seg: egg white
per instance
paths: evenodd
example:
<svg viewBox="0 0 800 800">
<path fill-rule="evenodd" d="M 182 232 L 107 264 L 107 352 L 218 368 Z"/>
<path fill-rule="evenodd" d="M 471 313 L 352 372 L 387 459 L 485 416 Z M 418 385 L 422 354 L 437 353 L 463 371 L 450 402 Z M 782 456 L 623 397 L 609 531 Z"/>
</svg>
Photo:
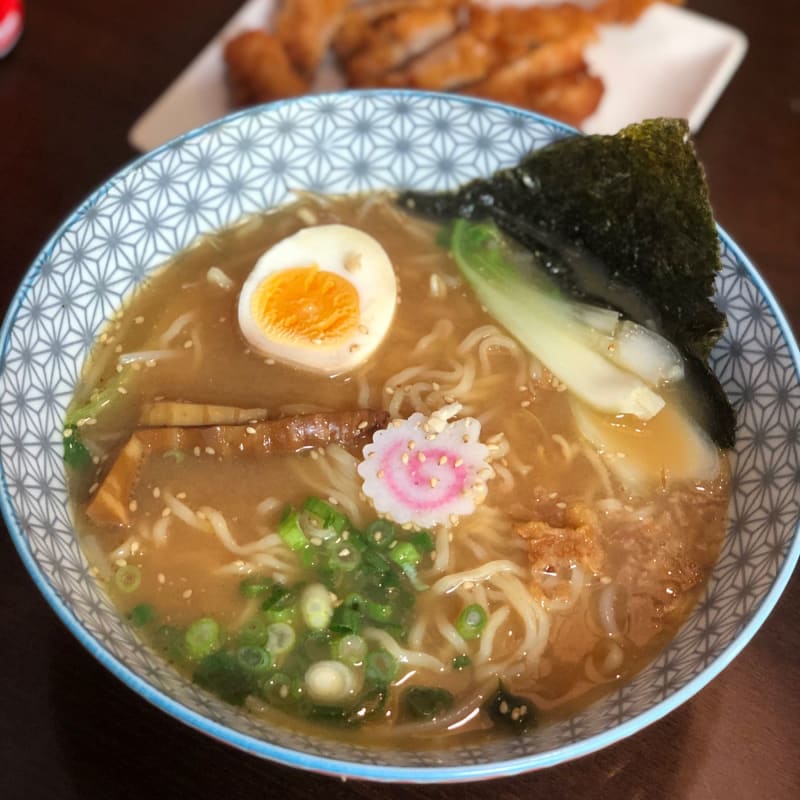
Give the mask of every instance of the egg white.
<svg viewBox="0 0 800 800">
<path fill-rule="evenodd" d="M 238 302 L 238 320 L 242 334 L 251 347 L 261 354 L 298 367 L 331 375 L 349 371 L 366 361 L 379 346 L 390 328 L 397 302 L 397 282 L 391 262 L 384 248 L 370 235 L 346 225 L 332 224 L 306 228 L 280 241 L 261 256 L 243 285 Z M 251 309 L 253 295 L 264 280 L 285 270 L 309 266 L 316 263 L 320 270 L 336 274 L 350 283 L 358 294 L 359 308 L 358 325 L 347 337 L 334 343 L 295 342 L 280 340 L 268 335 L 253 317 Z"/>
</svg>

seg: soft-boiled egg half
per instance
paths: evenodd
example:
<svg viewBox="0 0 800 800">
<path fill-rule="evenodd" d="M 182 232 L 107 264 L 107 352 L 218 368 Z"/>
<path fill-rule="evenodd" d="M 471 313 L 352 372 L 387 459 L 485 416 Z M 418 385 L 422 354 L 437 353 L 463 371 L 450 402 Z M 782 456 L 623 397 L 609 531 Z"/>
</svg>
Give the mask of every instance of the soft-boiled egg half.
<svg viewBox="0 0 800 800">
<path fill-rule="evenodd" d="M 280 241 L 260 257 L 244 284 L 239 298 L 238 319 L 243 336 L 255 351 L 280 361 L 310 370 L 333 375 L 350 370 L 366 360 L 381 343 L 391 324 L 397 301 L 397 285 L 393 267 L 385 250 L 372 236 L 346 225 L 332 224 L 306 228 Z"/>
</svg>

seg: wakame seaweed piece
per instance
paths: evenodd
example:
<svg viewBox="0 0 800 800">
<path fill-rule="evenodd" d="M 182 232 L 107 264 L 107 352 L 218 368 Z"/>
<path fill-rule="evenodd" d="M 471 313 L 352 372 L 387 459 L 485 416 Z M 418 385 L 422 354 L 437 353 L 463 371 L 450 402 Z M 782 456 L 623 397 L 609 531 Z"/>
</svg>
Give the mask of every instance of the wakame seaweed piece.
<svg viewBox="0 0 800 800">
<path fill-rule="evenodd" d="M 703 171 L 698 161 L 684 120 L 655 119 L 626 127 L 617 134 L 567 137 L 526 155 L 516 167 L 498 171 L 491 178 L 474 180 L 454 192 L 432 194 L 409 192 L 400 196 L 399 203 L 415 213 L 446 220 L 458 217 L 474 220 L 491 219 L 505 232 L 530 251 L 566 294 L 615 308 L 633 320 L 658 331 L 679 347 L 685 356 L 704 363 L 725 327 L 725 317 L 713 304 L 714 281 L 720 269 L 719 243 Z M 735 412 L 710 371 L 694 370 L 696 386 L 714 409 L 699 419 L 720 446 L 730 448 L 735 442 Z"/>
<path fill-rule="evenodd" d="M 238 661 L 235 655 L 226 651 L 220 651 L 206 656 L 199 663 L 193 672 L 192 678 L 195 683 L 233 705 L 242 705 L 246 697 L 257 689 L 251 675 Z"/>
<path fill-rule="evenodd" d="M 537 709 L 533 702 L 527 698 L 510 693 L 501 681 L 495 693 L 489 697 L 484 706 L 485 710 L 497 726 L 518 733 L 523 733 L 534 727 L 537 721 Z"/>
</svg>

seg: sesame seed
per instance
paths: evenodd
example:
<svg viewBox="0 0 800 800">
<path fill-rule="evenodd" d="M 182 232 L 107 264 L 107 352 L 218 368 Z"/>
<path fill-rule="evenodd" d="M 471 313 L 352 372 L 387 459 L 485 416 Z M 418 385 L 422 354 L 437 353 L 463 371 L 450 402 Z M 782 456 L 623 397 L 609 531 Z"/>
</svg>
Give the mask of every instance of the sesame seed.
<svg viewBox="0 0 800 800">
<path fill-rule="evenodd" d="M 153 488 L 152 493 L 154 498 L 159 498 L 161 494 L 161 492 L 160 488 L 156 486 L 156 487 Z"/>
<path fill-rule="evenodd" d="M 431 488 L 435 488 L 436 487 L 438 483 L 438 479 L 435 477 L 431 477 L 429 482 Z"/>
<path fill-rule="evenodd" d="M 192 589 L 186 589 L 182 594 L 182 598 L 185 599 L 189 599 L 192 595 Z"/>
<path fill-rule="evenodd" d="M 410 450 L 414 450 L 416 446 L 416 443 L 412 440 L 408 440 L 407 447 Z"/>
<path fill-rule="evenodd" d="M 161 518 L 165 518 L 171 515 L 171 509 L 168 507 L 166 507 L 162 509 L 161 514 Z"/>
<path fill-rule="evenodd" d="M 138 508 L 138 504 L 136 500 L 132 500 L 129 504 L 129 509 L 131 512 L 135 512 Z"/>
<path fill-rule="evenodd" d="M 358 327 L 359 332 L 363 334 L 363 335 L 367 335 L 369 333 L 368 329 L 365 325 L 361 324 Z"/>
<path fill-rule="evenodd" d="M 248 426 L 245 428 L 245 432 L 252 435 L 256 433 L 256 429 L 252 426 Z"/>
<path fill-rule="evenodd" d="M 419 461 L 419 462 L 424 463 L 426 460 L 426 456 L 424 452 L 419 452 L 417 457 Z"/>
<path fill-rule="evenodd" d="M 362 420 L 364 421 L 359 422 L 357 426 L 358 431 L 359 430 L 364 430 L 368 425 L 368 421 L 366 420 Z"/>
<path fill-rule="evenodd" d="M 118 558 L 120 559 L 116 559 L 114 563 L 118 567 L 123 568 L 127 566 L 127 560 L 123 558 Z"/>
<path fill-rule="evenodd" d="M 315 546 L 320 546 L 322 543 L 322 539 L 319 537 L 315 536 L 310 538 L 310 543 Z"/>
<path fill-rule="evenodd" d="M 376 474 L 377 478 L 380 479 L 384 478 L 385 474 L 384 470 L 380 469 L 382 470 L 378 470 Z"/>
<path fill-rule="evenodd" d="M 118 344 L 115 348 L 115 353 L 118 354 L 122 353 L 122 351 L 123 349 L 121 344 Z"/>
<path fill-rule="evenodd" d="M 285 699 L 288 697 L 289 693 L 289 688 L 286 684 L 282 684 L 279 690 L 279 695 L 281 699 Z"/>
<path fill-rule="evenodd" d="M 343 548 L 339 551 L 339 555 L 343 557 L 347 557 L 351 554 L 351 550 L 348 548 Z"/>
<path fill-rule="evenodd" d="M 449 516 L 449 520 L 452 526 L 455 527 L 458 523 L 459 519 L 457 515 L 455 514 L 450 514 Z"/>
<path fill-rule="evenodd" d="M 93 494 L 99 487 L 99 483 L 95 481 L 89 488 L 89 494 Z"/>
<path fill-rule="evenodd" d="M 186 499 L 187 495 L 185 491 L 184 493 L 183 491 L 176 494 L 176 497 L 181 500 Z"/>
<path fill-rule="evenodd" d="M 462 438 L 462 441 L 465 443 L 469 443 L 470 441 L 470 436 L 465 434 Z"/>
<path fill-rule="evenodd" d="M 195 446 L 193 449 L 193 452 L 195 456 L 199 456 L 201 452 L 201 450 L 199 446 Z"/>
<path fill-rule="evenodd" d="M 520 405 L 522 406 L 520 407 L 526 408 L 530 406 L 531 405 L 531 401 L 526 399 L 526 400 L 521 401 Z"/>
<path fill-rule="evenodd" d="M 69 427 L 63 430 L 63 437 L 65 438 L 69 438 L 73 433 L 73 428 Z"/>
<path fill-rule="evenodd" d="M 158 583 L 163 585 L 166 581 L 165 575 L 162 573 L 158 573 L 157 578 Z"/>
<path fill-rule="evenodd" d="M 271 358 L 267 358 L 265 361 L 265 364 L 269 365 L 267 366 L 272 366 L 276 364 L 275 359 Z"/>
<path fill-rule="evenodd" d="M 136 554 L 140 548 L 140 545 L 138 541 L 133 541 L 130 546 L 130 550 L 132 554 Z"/>
<path fill-rule="evenodd" d="M 319 460 L 319 455 L 316 450 L 312 450 L 310 453 L 310 457 L 314 460 Z"/>
<path fill-rule="evenodd" d="M 208 446 L 204 448 L 204 452 L 209 455 L 215 455 L 215 451 L 213 447 Z"/>
<path fill-rule="evenodd" d="M 503 714 L 508 714 L 509 710 L 509 706 L 507 702 L 504 699 L 500 704 L 499 709 L 502 715 Z"/>
<path fill-rule="evenodd" d="M 561 501 L 561 502 L 556 503 L 556 507 L 562 510 L 567 508 L 567 506 L 566 502 Z"/>
<path fill-rule="evenodd" d="M 134 319 L 134 323 L 138 325 L 138 324 L 142 324 L 144 321 L 144 317 L 142 316 L 138 316 Z"/>
<path fill-rule="evenodd" d="M 439 391 L 440 389 L 440 384 L 436 382 L 433 382 L 432 385 L 432 389 L 435 391 Z"/>
<path fill-rule="evenodd" d="M 462 466 L 464 462 L 462 458 L 458 458 L 454 463 L 454 467 L 458 468 Z"/>
<path fill-rule="evenodd" d="M 145 366 L 148 368 L 152 368 L 156 366 L 156 361 L 153 359 L 149 359 L 145 362 Z"/>
<path fill-rule="evenodd" d="M 337 498 L 331 496 L 331 497 L 328 498 L 328 502 L 333 505 L 339 505 L 339 502 Z"/>
<path fill-rule="evenodd" d="M 389 395 L 393 395 L 395 391 L 395 389 L 394 388 L 390 386 L 386 386 L 384 391 Z"/>
</svg>

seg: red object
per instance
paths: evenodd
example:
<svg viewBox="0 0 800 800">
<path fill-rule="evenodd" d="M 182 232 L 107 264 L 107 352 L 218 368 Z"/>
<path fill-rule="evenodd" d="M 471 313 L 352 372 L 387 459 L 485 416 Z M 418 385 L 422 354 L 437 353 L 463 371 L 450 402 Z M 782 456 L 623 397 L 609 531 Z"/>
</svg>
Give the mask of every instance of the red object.
<svg viewBox="0 0 800 800">
<path fill-rule="evenodd" d="M 23 0 L 0 0 L 0 59 L 12 50 L 22 33 L 24 20 L 24 5 Z"/>
</svg>

